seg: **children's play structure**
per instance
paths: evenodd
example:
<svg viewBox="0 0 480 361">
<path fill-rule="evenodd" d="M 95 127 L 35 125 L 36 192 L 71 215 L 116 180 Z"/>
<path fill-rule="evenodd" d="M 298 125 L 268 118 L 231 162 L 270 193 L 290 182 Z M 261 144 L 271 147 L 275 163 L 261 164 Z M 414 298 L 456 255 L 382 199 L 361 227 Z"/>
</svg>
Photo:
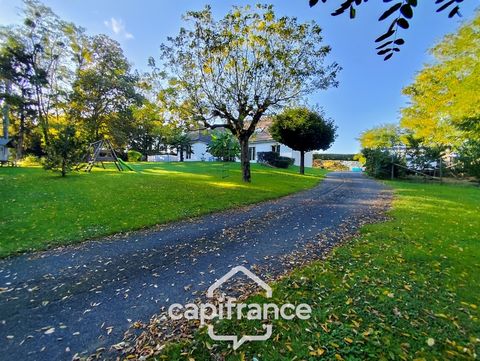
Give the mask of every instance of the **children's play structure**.
<svg viewBox="0 0 480 361">
<path fill-rule="evenodd" d="M 9 111 L 8 106 L 4 100 L 2 106 L 2 117 L 3 131 L 2 136 L 0 139 L 0 166 L 7 165 L 14 165 L 14 163 L 9 160 L 9 148 L 13 148 L 12 141 L 9 137 L 8 129 L 9 127 Z"/>
<path fill-rule="evenodd" d="M 100 140 L 90 144 L 88 153 L 86 161 L 88 162 L 85 168 L 85 172 L 90 172 L 95 165 L 101 164 L 102 167 L 105 168 L 104 162 L 113 162 L 119 171 L 123 171 L 126 169 L 133 171 L 134 169 L 118 157 L 110 141 L 108 140 Z"/>
</svg>

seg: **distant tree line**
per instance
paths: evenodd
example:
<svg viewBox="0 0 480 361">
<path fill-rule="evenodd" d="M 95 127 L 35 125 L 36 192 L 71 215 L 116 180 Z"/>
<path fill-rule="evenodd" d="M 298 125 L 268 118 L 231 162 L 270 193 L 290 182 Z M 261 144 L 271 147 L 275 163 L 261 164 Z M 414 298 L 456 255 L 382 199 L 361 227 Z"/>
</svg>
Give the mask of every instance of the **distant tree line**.
<svg viewBox="0 0 480 361">
<path fill-rule="evenodd" d="M 131 68 L 119 43 L 105 35 L 88 35 L 84 29 L 61 18 L 37 0 L 24 0 L 22 24 L 0 27 L 0 106 L 11 119 L 11 134 L 16 145 L 15 156 L 19 161 L 27 154 L 50 157 L 48 168 L 70 169 L 60 165 L 73 163 L 79 154 L 78 148 L 100 139 L 107 139 L 120 151 L 132 149 L 141 153 L 144 159 L 150 154 L 175 149 L 181 160 L 190 149 L 189 129 L 223 128 L 234 136 L 239 144 L 243 181 L 250 181 L 250 164 L 248 156 L 248 142 L 265 113 L 278 111 L 297 102 L 310 93 L 337 85 L 336 76 L 340 69 L 337 63 L 325 64 L 331 48 L 323 43 L 321 28 L 314 22 L 302 23 L 293 17 L 278 17 L 270 5 L 234 7 L 221 19 L 214 19 L 211 8 L 187 12 L 184 18 L 186 24 L 179 33 L 160 46 L 161 54 L 159 61 L 149 58 L 149 72 L 141 73 Z"/>
<path fill-rule="evenodd" d="M 29 155 L 45 157 L 47 169 L 61 169 L 63 174 L 72 167 L 67 165 L 80 160 L 85 155 L 86 145 L 100 139 L 109 139 L 117 150 L 133 149 L 141 153 L 144 160 L 148 155 L 169 149 L 183 153 L 188 148 L 185 139 L 179 141 L 179 135 L 185 132 L 184 123 L 167 112 L 156 99 L 159 91 L 155 79 L 159 77 L 152 72 L 143 74 L 133 70 L 119 43 L 105 35 L 87 35 L 85 30 L 73 23 L 65 21 L 40 2 L 35 0 L 24 0 L 21 25 L 0 26 L 0 105 L 4 116 L 9 118 L 11 138 L 15 146 L 14 157 L 18 161 Z"/>
</svg>

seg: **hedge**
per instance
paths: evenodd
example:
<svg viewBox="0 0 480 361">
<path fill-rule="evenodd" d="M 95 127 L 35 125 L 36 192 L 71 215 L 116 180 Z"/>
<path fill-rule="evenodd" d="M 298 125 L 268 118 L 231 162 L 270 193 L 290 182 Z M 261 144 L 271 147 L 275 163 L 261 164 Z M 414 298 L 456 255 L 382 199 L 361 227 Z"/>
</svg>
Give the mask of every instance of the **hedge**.
<svg viewBox="0 0 480 361">
<path fill-rule="evenodd" d="M 347 161 L 351 161 L 355 160 L 354 158 L 355 154 L 333 154 L 323 153 L 321 154 L 314 154 L 313 157 L 314 160 L 318 159 L 319 160 L 332 160 Z"/>
</svg>

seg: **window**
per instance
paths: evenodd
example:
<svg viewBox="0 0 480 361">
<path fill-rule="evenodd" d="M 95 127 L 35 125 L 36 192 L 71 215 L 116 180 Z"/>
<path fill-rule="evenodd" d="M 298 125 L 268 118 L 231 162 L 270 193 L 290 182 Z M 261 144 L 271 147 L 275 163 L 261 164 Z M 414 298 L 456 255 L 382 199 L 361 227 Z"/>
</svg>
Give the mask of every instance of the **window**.
<svg viewBox="0 0 480 361">
<path fill-rule="evenodd" d="M 256 151 L 255 147 L 249 147 L 249 160 L 255 160 Z"/>
<path fill-rule="evenodd" d="M 280 146 L 278 143 L 277 145 L 273 145 L 271 146 L 272 148 L 272 152 L 280 153 Z"/>
</svg>

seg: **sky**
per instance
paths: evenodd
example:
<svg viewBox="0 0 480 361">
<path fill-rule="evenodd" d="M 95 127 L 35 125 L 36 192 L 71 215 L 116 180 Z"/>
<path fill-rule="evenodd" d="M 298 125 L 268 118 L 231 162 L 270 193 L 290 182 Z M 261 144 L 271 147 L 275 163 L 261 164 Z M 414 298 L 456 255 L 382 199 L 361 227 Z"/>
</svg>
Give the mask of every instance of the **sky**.
<svg viewBox="0 0 480 361">
<path fill-rule="evenodd" d="M 424 64 L 433 61 L 427 51 L 446 34 L 454 32 L 462 22 L 471 19 L 480 4 L 480 0 L 468 0 L 461 4 L 462 18 L 448 19 L 446 12 L 436 14 L 434 1 L 420 1 L 409 29 L 401 33 L 406 42 L 401 51 L 389 61 L 385 62 L 376 54 L 374 40 L 386 30 L 388 23 L 376 21 L 386 7 L 380 0 L 373 0 L 359 7 L 356 19 L 351 20 L 346 16 L 331 17 L 330 13 L 341 0 L 329 0 L 325 5 L 321 2 L 313 8 L 308 7 L 308 0 L 271 0 L 261 2 L 275 5 L 276 14 L 293 16 L 303 21 L 316 21 L 323 29 L 324 42 L 333 48 L 327 60 L 338 62 L 343 69 L 339 76 L 339 87 L 318 92 L 309 96 L 309 103 L 323 107 L 327 115 L 336 121 L 338 128 L 338 137 L 328 153 L 356 153 L 359 149 L 358 136 L 363 131 L 377 125 L 398 122 L 401 108 L 408 104 L 408 99 L 401 94 L 402 88 L 411 83 Z M 187 10 L 198 10 L 209 4 L 217 17 L 223 16 L 234 5 L 254 4 L 259 1 L 233 0 L 176 0 L 43 0 L 61 17 L 84 27 L 90 35 L 104 33 L 120 42 L 127 57 L 137 70 L 147 69 L 147 59 L 151 56 L 158 58 L 160 44 L 166 41 L 167 36 L 176 35 L 182 23 L 181 17 Z M 0 0 L 0 25 L 18 23 L 21 0 Z"/>
</svg>

